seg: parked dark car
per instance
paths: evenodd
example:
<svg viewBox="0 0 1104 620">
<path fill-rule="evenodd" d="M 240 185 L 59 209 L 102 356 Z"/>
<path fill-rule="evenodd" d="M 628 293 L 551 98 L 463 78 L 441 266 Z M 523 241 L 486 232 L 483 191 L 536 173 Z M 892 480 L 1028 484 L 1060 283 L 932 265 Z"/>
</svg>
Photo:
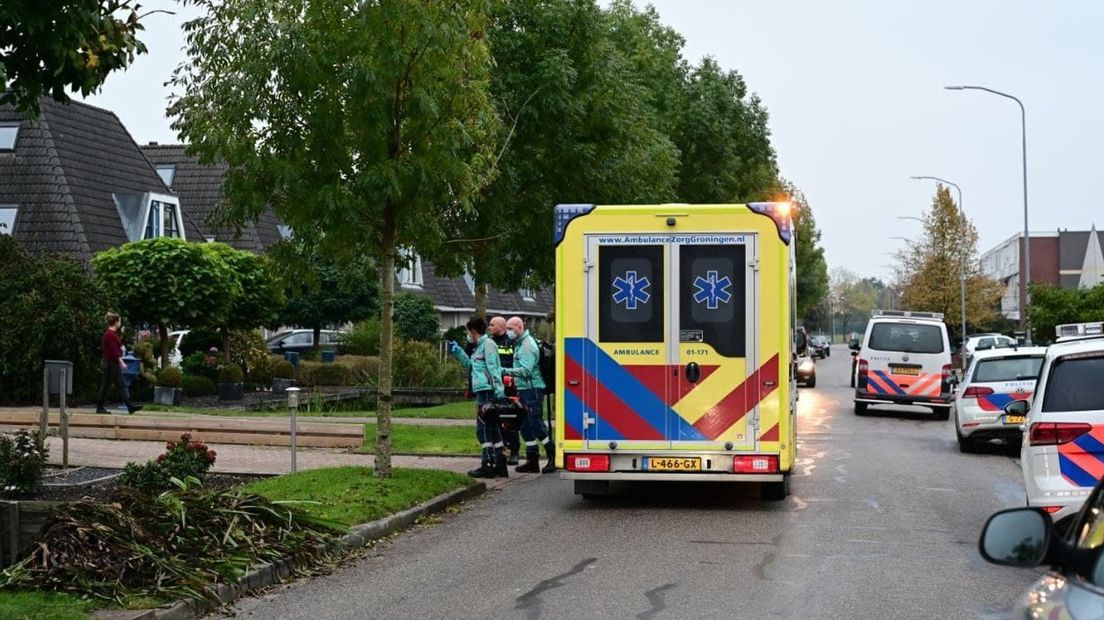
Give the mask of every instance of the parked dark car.
<svg viewBox="0 0 1104 620">
<path fill-rule="evenodd" d="M 302 354 L 310 352 L 314 349 L 313 330 L 307 329 L 295 329 L 276 334 L 267 340 L 266 346 L 270 352 L 280 354 L 287 352 L 296 352 Z M 340 351 L 340 343 L 341 333 L 333 330 L 321 330 L 320 335 L 321 350 L 333 350 Z"/>
<path fill-rule="evenodd" d="M 815 335 L 810 338 L 811 348 L 811 354 L 818 359 L 823 359 L 831 355 L 831 347 L 829 339 L 825 336 L 821 335 Z"/>
<path fill-rule="evenodd" d="M 980 553 L 985 560 L 994 564 L 1017 567 L 1049 566 L 1048 571 L 1027 590 L 1018 602 L 1011 618 L 1100 618 L 1104 612 L 1104 487 L 1103 480 L 1095 488 L 1067 531 L 1060 532 L 1045 509 L 1035 507 L 1006 510 L 994 514 L 985 525 L 979 541 Z"/>
</svg>

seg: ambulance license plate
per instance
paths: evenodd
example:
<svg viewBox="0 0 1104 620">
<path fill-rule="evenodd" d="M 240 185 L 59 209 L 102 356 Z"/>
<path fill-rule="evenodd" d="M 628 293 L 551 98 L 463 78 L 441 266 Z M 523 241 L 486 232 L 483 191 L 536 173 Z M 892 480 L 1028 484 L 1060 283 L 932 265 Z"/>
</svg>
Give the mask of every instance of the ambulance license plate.
<svg viewBox="0 0 1104 620">
<path fill-rule="evenodd" d="M 1006 415 L 1004 423 L 1007 425 L 1021 425 L 1025 423 L 1025 416 L 1019 415 Z"/>
<path fill-rule="evenodd" d="M 910 376 L 919 376 L 920 372 L 920 368 L 911 366 L 900 366 L 890 365 L 890 374 Z"/>
<path fill-rule="evenodd" d="M 646 471 L 701 471 L 701 458 L 667 457 L 646 457 L 643 464 Z"/>
</svg>

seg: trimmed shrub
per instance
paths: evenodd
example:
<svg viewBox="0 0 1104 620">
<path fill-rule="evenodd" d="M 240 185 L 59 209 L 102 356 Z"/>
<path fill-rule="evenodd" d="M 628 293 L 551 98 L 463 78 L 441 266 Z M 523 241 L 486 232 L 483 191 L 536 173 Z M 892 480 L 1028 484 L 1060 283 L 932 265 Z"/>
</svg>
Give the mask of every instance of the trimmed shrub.
<svg viewBox="0 0 1104 620">
<path fill-rule="evenodd" d="M 235 363 L 228 363 L 219 367 L 219 383 L 228 384 L 235 384 L 243 382 L 243 372 L 241 367 Z"/>
<path fill-rule="evenodd" d="M 183 384 L 183 373 L 181 369 L 172 366 L 160 369 L 157 375 L 157 385 L 161 387 L 172 388 L 180 388 Z"/>
<path fill-rule="evenodd" d="M 403 341 L 396 343 L 393 361 L 393 382 L 396 387 L 464 387 L 466 378 L 463 369 L 453 362 L 442 359 L 436 345 L 425 342 Z"/>
<path fill-rule="evenodd" d="M 271 366 L 271 375 L 273 378 L 288 379 L 295 379 L 295 367 L 290 361 L 280 358 L 276 361 L 272 362 L 272 358 L 270 358 Z"/>
<path fill-rule="evenodd" d="M 303 360 L 300 364 L 298 381 L 300 385 L 311 387 L 318 386 L 341 386 L 349 384 L 349 375 L 348 370 L 343 364 L 332 363 L 328 364 Z"/>
<path fill-rule="evenodd" d="M 264 339 L 259 331 L 253 330 L 230 331 L 228 338 L 228 345 L 230 360 L 242 368 L 245 376 L 251 383 L 271 383 L 271 377 L 267 376 L 269 353 Z M 255 379 L 254 374 L 258 374 L 260 376 Z"/>
<path fill-rule="evenodd" d="M 32 432 L 21 430 L 14 433 L 0 435 L 0 494 L 18 495 L 31 493 L 37 488 L 43 476 L 49 452 L 44 435 L 36 431 Z"/>
<path fill-rule="evenodd" d="M 442 335 L 442 340 L 456 342 L 462 346 L 463 346 L 466 341 L 467 335 L 467 331 L 465 327 L 461 325 L 446 330 Z"/>
<path fill-rule="evenodd" d="M 196 397 L 211 396 L 217 394 L 217 384 L 211 379 L 202 375 L 198 375 L 184 374 L 182 384 L 185 396 Z"/>
<path fill-rule="evenodd" d="M 342 351 L 351 355 L 374 356 L 378 355 L 380 342 L 380 326 L 378 318 L 371 318 L 355 324 L 341 336 Z"/>
<path fill-rule="evenodd" d="M 349 355 L 337 356 L 335 363 L 342 365 L 347 369 L 347 379 L 350 385 L 371 385 L 375 383 L 378 377 L 379 363 L 378 357 L 371 356 Z"/>
<path fill-rule="evenodd" d="M 190 354 L 183 358 L 181 367 L 185 375 L 201 376 L 206 378 L 213 382 L 217 381 L 218 377 L 218 367 L 217 358 L 201 351 L 197 351 Z"/>
<path fill-rule="evenodd" d="M 408 292 L 403 292 L 395 298 L 394 307 L 395 334 L 399 338 L 413 341 L 432 342 L 440 339 L 440 316 L 431 299 L 424 295 Z"/>
</svg>

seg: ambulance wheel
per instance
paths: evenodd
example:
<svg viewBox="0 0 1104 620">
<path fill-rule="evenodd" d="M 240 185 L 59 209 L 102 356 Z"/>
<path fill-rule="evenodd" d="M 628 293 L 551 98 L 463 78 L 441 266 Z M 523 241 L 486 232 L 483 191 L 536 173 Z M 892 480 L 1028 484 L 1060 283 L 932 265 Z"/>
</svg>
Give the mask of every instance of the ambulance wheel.
<svg viewBox="0 0 1104 620">
<path fill-rule="evenodd" d="M 860 402 L 854 402 L 854 411 L 856 415 L 862 416 L 867 414 L 868 403 Z"/>
<path fill-rule="evenodd" d="M 603 497 L 609 494 L 609 481 L 577 480 L 574 483 L 574 493 L 581 496 L 585 499 L 590 500 Z"/>
<path fill-rule="evenodd" d="M 769 482 L 761 483 L 760 494 L 762 499 L 766 501 L 781 501 L 786 499 L 790 493 L 790 474 L 785 474 L 782 482 Z"/>
</svg>

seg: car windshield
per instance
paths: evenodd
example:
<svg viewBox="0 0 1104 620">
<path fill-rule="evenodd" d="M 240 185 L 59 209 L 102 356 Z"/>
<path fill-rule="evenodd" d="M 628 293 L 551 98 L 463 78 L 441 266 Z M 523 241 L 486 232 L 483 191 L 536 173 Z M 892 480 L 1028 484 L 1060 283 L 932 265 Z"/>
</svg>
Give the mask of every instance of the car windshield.
<svg viewBox="0 0 1104 620">
<path fill-rule="evenodd" d="M 1041 356 L 1025 356 L 979 360 L 973 378 L 973 382 L 997 382 L 1036 379 L 1043 360 Z"/>
<path fill-rule="evenodd" d="M 894 351 L 933 354 L 944 352 L 943 331 L 939 326 L 922 324 L 906 323 L 883 323 L 875 323 L 871 331 L 868 348 L 884 351 Z"/>
<path fill-rule="evenodd" d="M 1085 411 L 1104 410 L 1104 386 L 1099 379 L 1104 376 L 1104 354 L 1097 354 L 1093 357 L 1066 357 L 1053 362 L 1049 374 L 1042 412 Z"/>
</svg>

